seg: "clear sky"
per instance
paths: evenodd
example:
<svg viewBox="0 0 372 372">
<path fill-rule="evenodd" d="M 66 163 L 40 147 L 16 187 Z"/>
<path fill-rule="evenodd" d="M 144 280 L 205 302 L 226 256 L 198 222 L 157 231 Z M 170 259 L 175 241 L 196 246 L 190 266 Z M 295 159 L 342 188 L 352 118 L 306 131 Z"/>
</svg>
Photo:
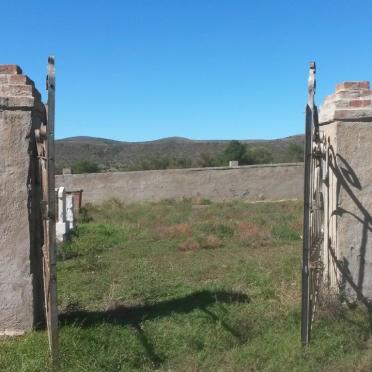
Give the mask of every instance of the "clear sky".
<svg viewBox="0 0 372 372">
<path fill-rule="evenodd" d="M 128 141 L 142 141 L 171 136 L 181 136 L 196 139 L 231 139 L 276 138 L 302 133 L 304 124 L 303 116 L 309 60 L 316 59 L 318 70 L 317 104 L 333 91 L 336 83 L 345 80 L 372 80 L 372 0 L 366 0 L 180 0 L 86 0 L 1 0 L 1 32 L 0 63 L 17 63 L 33 79 L 43 94 L 47 55 L 53 53 L 56 57 L 57 79 L 57 138 L 85 135 Z"/>
</svg>

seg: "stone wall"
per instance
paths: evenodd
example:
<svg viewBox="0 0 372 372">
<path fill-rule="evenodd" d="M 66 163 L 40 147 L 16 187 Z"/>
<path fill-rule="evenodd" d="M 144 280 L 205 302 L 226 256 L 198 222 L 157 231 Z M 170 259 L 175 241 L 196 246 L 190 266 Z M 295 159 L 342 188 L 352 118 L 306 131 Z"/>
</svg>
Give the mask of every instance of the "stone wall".
<svg viewBox="0 0 372 372">
<path fill-rule="evenodd" d="M 39 190 L 36 182 L 38 170 L 34 137 L 34 130 L 39 127 L 44 113 L 44 109 L 39 92 L 35 89 L 33 82 L 24 75 L 19 67 L 14 65 L 0 65 L 0 204 L 1 208 L 0 219 L 0 334 L 18 334 L 31 329 L 37 324 L 42 315 L 42 292 L 41 249 L 42 240 L 40 232 L 40 199 Z"/>
<path fill-rule="evenodd" d="M 286 164 L 246 166 L 235 168 L 206 168 L 167 170 L 82 174 L 72 175 L 68 174 L 56 176 L 56 187 L 63 186 L 69 191 L 83 189 L 83 203 L 97 203 L 114 198 L 127 203 L 142 201 L 158 201 L 164 199 L 203 198 L 218 201 L 237 199 L 251 201 L 264 200 L 303 199 L 303 176 L 304 170 L 302 162 L 292 164 Z"/>
</svg>

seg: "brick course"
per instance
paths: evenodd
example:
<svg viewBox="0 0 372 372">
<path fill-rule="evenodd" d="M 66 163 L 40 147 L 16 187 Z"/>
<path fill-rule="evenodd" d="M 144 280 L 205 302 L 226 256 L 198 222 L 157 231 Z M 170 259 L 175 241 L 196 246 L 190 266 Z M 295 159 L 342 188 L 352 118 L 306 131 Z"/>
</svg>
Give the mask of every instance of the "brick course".
<svg viewBox="0 0 372 372">
<path fill-rule="evenodd" d="M 0 74 L 22 74 L 22 70 L 18 65 L 10 64 L 3 64 L 1 65 L 0 66 Z"/>
</svg>

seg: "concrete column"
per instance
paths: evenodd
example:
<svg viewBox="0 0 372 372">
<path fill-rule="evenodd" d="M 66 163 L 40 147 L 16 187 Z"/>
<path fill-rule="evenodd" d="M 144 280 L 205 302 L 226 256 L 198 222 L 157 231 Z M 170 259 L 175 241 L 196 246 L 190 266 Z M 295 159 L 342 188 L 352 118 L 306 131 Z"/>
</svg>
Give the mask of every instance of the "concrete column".
<svg viewBox="0 0 372 372">
<path fill-rule="evenodd" d="M 330 236 L 328 255 L 325 259 L 329 262 L 328 268 L 331 285 L 336 286 L 351 300 L 358 299 L 369 305 L 369 301 L 372 300 L 372 156 L 372 92 L 369 88 L 369 82 L 347 82 L 337 85 L 336 92 L 327 98 L 320 110 L 319 118 L 321 129 L 326 134 L 329 150 L 329 165 L 330 171 L 328 185 L 329 212 L 326 221 Z"/>
<path fill-rule="evenodd" d="M 38 164 L 34 134 L 34 130 L 40 127 L 41 121 L 44 114 L 44 109 L 39 92 L 35 88 L 33 82 L 22 74 L 21 69 L 15 65 L 0 65 L 0 227 L 0 335 L 16 335 L 32 329 L 42 320 L 43 308 L 42 255 L 42 232 L 40 202 L 41 196 L 37 182 L 38 176 Z"/>
</svg>

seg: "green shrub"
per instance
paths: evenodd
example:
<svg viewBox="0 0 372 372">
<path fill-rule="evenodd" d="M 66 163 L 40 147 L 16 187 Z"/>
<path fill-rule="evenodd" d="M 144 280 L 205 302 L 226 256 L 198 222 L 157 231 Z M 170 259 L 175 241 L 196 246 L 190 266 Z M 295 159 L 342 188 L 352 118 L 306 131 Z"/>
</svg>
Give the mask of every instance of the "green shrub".
<svg viewBox="0 0 372 372">
<path fill-rule="evenodd" d="M 302 162 L 304 159 L 304 146 L 299 144 L 291 143 L 290 143 L 288 147 L 288 152 L 289 156 L 292 161 Z"/>
<path fill-rule="evenodd" d="M 72 173 L 76 174 L 85 173 L 97 173 L 99 170 L 98 164 L 89 160 L 80 160 L 73 164 L 72 168 L 71 166 L 72 172 Z"/>
<path fill-rule="evenodd" d="M 224 163 L 227 165 L 230 160 L 238 161 L 240 165 L 266 164 L 273 162 L 273 156 L 271 152 L 263 147 L 251 147 L 240 142 L 233 139 L 225 150 L 220 157 L 222 158 Z"/>
</svg>

